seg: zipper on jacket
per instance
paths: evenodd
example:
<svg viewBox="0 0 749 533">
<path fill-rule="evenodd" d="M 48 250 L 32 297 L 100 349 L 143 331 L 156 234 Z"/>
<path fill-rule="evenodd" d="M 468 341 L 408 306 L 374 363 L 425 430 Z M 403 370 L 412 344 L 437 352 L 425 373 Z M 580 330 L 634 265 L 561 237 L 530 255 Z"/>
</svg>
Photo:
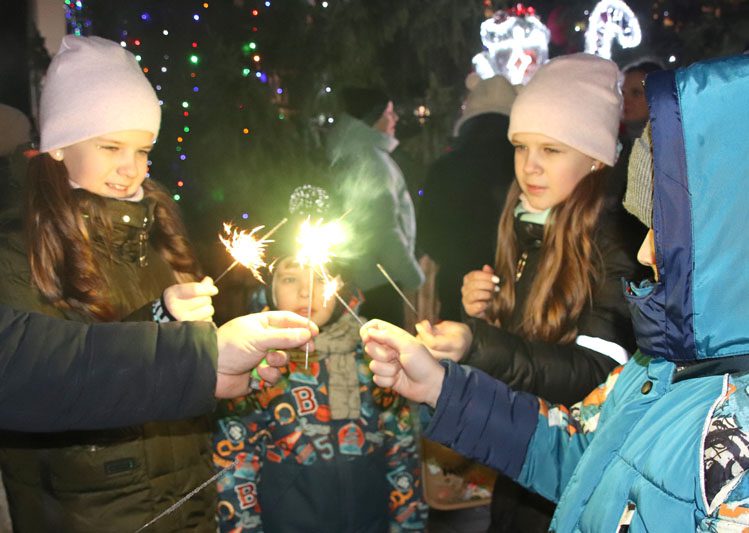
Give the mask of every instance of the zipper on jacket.
<svg viewBox="0 0 749 533">
<path fill-rule="evenodd" d="M 148 266 L 148 261 L 146 255 L 148 236 L 145 230 L 139 231 L 138 240 L 139 266 L 144 267 Z"/>
</svg>

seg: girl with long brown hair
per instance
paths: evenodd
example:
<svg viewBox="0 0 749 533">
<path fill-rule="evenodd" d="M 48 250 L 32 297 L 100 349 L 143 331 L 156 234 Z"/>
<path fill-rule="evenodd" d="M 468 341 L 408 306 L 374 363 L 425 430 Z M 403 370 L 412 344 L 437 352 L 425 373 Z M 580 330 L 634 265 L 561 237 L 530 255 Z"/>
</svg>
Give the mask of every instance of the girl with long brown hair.
<svg viewBox="0 0 749 533">
<path fill-rule="evenodd" d="M 617 155 L 617 134 L 621 104 L 618 69 L 614 63 L 585 53 L 558 58 L 543 66 L 518 96 L 512 108 L 508 137 L 514 146 L 516 180 L 509 191 L 498 228 L 496 264 L 465 275 L 461 298 L 466 316 L 464 323 L 445 322 L 432 326 L 424 321 L 416 327 L 420 337 L 436 357 L 447 358 L 484 370 L 513 387 L 564 403 L 578 401 L 634 350 L 634 338 L 626 304 L 621 293 L 621 278 L 630 279 L 638 268 L 617 228 L 608 223 L 604 210 L 604 180 Z M 491 531 L 547 531 L 554 506 L 501 477 L 495 485 Z"/>
<path fill-rule="evenodd" d="M 40 104 L 40 155 L 30 162 L 23 217 L 5 222 L 0 237 L 0 301 L 16 308 L 87 322 L 135 320 L 212 320 L 211 296 L 217 291 L 209 277 L 199 282 L 200 271 L 174 201 L 159 185 L 147 178 L 148 156 L 160 126 L 160 103 L 133 56 L 116 43 L 102 39 L 67 36 L 49 68 Z M 196 419 L 107 430 L 45 434 L 4 433 L 0 437 L 0 460 L 15 531 L 134 531 L 211 476 L 209 421 Z M 164 531 L 213 530 L 215 494 L 208 491 L 189 501 L 159 523 Z M 74 395 L 79 384 L 73 382 L 63 385 Z M 168 383 L 169 375 L 157 377 Z M 91 404 L 92 413 L 101 407 Z"/>
</svg>

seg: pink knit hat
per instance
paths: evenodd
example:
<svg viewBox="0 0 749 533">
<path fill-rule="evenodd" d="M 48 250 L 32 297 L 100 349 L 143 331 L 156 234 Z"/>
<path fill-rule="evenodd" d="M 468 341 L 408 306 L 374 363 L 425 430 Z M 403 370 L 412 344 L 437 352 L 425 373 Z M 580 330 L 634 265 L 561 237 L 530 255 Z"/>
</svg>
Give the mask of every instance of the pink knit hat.
<svg viewBox="0 0 749 533">
<path fill-rule="evenodd" d="M 48 152 L 108 133 L 129 130 L 147 131 L 157 135 L 159 130 L 161 114 L 158 98 L 133 55 L 117 43 L 97 37 L 80 37 L 69 35 L 64 37 L 59 51 L 52 61 L 47 72 L 42 92 L 40 106 L 40 152 Z"/>
<path fill-rule="evenodd" d="M 617 137 L 622 104 L 619 69 L 614 62 L 587 53 L 579 53 L 555 58 L 542 66 L 528 84 L 521 90 L 512 107 L 508 132 L 509 140 L 516 133 L 539 133 L 560 141 L 609 166 L 613 166 L 617 158 Z"/>
</svg>

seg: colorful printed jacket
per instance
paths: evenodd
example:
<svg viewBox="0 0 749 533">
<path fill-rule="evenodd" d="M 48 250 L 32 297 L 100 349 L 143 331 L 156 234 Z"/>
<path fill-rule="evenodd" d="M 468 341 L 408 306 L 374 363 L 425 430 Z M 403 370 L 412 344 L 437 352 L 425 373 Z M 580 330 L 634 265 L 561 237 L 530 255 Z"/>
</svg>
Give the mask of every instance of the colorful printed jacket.
<svg viewBox="0 0 749 533">
<path fill-rule="evenodd" d="M 309 368 L 305 369 L 305 351 L 293 353 L 280 381 L 249 396 L 227 403 L 224 417 L 219 419 L 214 441 L 214 465 L 220 470 L 239 457 L 238 466 L 218 480 L 220 529 L 225 532 L 258 531 L 278 532 L 424 531 L 427 506 L 422 502 L 417 447 L 409 405 L 393 393 L 375 386 L 359 340 L 358 323 L 345 313 L 316 338 L 316 352 L 310 354 Z"/>
<path fill-rule="evenodd" d="M 651 112 L 654 173 L 654 225 L 659 281 L 649 287 L 627 288 L 640 351 L 587 398 L 569 409 L 549 404 L 529 394 L 516 392 L 481 372 L 450 364 L 427 436 L 499 469 L 525 486 L 558 503 L 551 527 L 555 532 L 642 531 L 704 532 L 745 531 L 749 528 L 749 388 L 749 280 L 745 267 L 749 254 L 749 217 L 745 216 L 749 197 L 747 158 L 749 154 L 749 55 L 694 64 L 689 68 L 649 75 L 646 88 Z"/>
</svg>

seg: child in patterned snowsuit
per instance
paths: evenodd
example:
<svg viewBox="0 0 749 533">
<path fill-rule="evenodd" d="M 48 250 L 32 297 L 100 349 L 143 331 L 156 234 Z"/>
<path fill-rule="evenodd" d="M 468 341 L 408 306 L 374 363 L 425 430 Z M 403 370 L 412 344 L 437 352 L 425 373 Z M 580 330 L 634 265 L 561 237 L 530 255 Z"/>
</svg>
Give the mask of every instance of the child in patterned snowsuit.
<svg viewBox="0 0 749 533">
<path fill-rule="evenodd" d="M 358 322 L 335 301 L 323 302 L 321 280 L 315 280 L 311 318 L 322 329 L 305 369 L 305 351 L 289 352 L 290 360 L 277 384 L 227 403 L 218 422 L 214 442 L 214 464 L 220 470 L 239 457 L 239 465 L 218 480 L 219 500 L 218 512 L 221 531 L 284 532 L 346 532 L 419 531 L 424 529 L 427 509 L 421 498 L 417 448 L 409 405 L 392 391 L 378 388 L 373 384 L 368 357 L 362 350 Z M 289 256 L 278 262 L 271 286 L 259 294 L 275 308 L 293 311 L 307 316 L 309 273 Z"/>
</svg>

